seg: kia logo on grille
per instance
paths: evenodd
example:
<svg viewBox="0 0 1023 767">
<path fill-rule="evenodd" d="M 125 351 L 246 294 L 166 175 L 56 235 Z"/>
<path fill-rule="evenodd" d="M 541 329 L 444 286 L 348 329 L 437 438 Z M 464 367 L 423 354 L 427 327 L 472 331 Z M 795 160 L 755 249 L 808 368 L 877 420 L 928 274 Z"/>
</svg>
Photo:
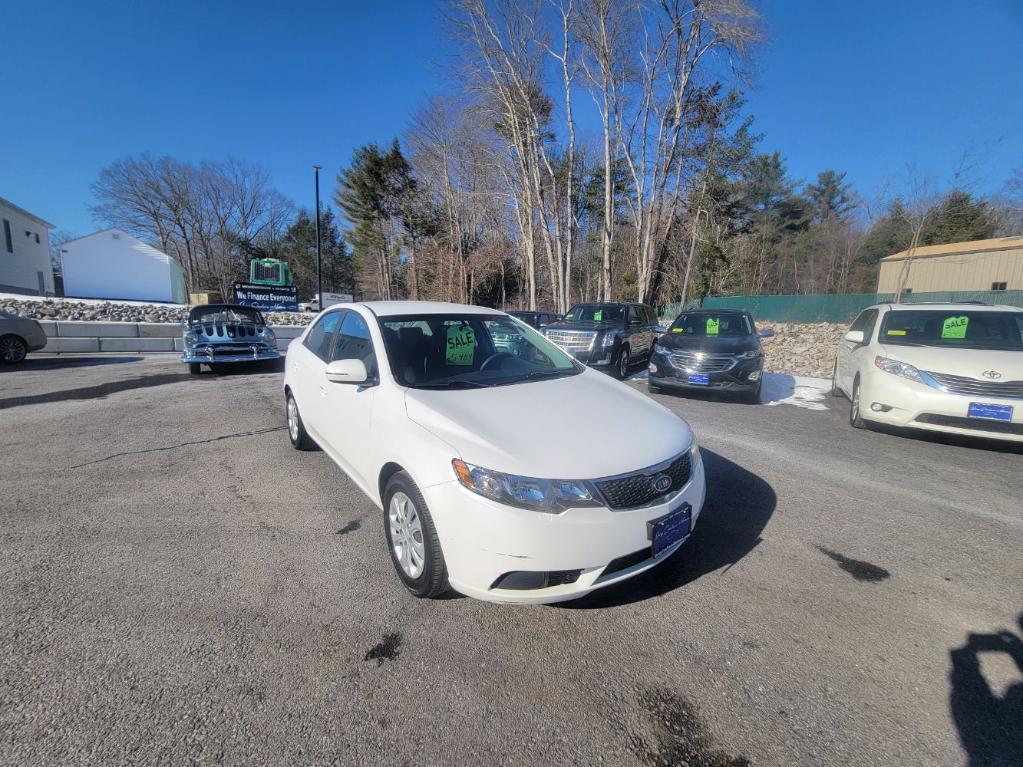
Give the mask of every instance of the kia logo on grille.
<svg viewBox="0 0 1023 767">
<path fill-rule="evenodd" d="M 994 380 L 1000 379 L 1002 377 L 1002 373 L 998 371 L 994 370 L 987 370 L 982 372 L 982 375 L 987 378 Z"/>
<path fill-rule="evenodd" d="M 672 487 L 673 481 L 670 475 L 666 474 L 660 474 L 653 478 L 651 485 L 654 490 L 661 493 L 667 492 Z"/>
</svg>

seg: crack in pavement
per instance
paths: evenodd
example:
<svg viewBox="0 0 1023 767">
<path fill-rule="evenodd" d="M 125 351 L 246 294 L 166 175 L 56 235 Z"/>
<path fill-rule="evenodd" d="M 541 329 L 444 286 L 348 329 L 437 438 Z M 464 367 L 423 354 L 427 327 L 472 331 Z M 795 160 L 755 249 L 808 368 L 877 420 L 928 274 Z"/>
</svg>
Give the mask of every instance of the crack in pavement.
<svg viewBox="0 0 1023 767">
<path fill-rule="evenodd" d="M 111 460 L 120 457 L 172 450 L 183 447 L 210 443 L 224 440 L 258 435 L 285 430 L 286 426 L 279 426 L 218 436 L 200 440 L 189 441 L 166 446 L 117 453 L 80 464 L 69 466 L 70 470 Z"/>
</svg>

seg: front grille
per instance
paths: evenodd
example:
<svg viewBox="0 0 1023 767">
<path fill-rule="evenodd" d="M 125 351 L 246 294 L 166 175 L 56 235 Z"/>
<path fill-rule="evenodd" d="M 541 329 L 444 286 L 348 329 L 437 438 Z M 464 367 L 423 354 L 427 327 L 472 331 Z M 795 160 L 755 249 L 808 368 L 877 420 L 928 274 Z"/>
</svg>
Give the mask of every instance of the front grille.
<svg viewBox="0 0 1023 767">
<path fill-rule="evenodd" d="M 925 371 L 928 375 L 948 392 L 966 395 L 976 395 L 1006 398 L 1023 399 L 1023 381 L 993 382 L 966 377 Z"/>
<path fill-rule="evenodd" d="M 547 338 L 565 349 L 572 351 L 589 351 L 592 347 L 597 334 L 593 331 L 548 330 L 546 333 Z"/>
<path fill-rule="evenodd" d="M 611 509 L 624 509 L 640 507 L 681 490 L 689 482 L 691 471 L 690 455 L 688 451 L 670 461 L 633 473 L 608 479 L 596 480 L 595 484 Z M 672 480 L 670 488 L 658 491 L 653 485 L 654 479 L 663 474 L 668 475 Z"/>
<path fill-rule="evenodd" d="M 1023 435 L 1023 424 L 990 420 L 942 415 L 925 413 L 918 416 L 915 421 L 923 423 L 958 428 L 985 432 L 1018 435 Z"/>
<path fill-rule="evenodd" d="M 671 363 L 675 368 L 691 373 L 701 373 L 724 372 L 734 367 L 737 361 L 731 354 L 713 354 L 682 352 L 673 352 L 670 356 Z"/>
</svg>

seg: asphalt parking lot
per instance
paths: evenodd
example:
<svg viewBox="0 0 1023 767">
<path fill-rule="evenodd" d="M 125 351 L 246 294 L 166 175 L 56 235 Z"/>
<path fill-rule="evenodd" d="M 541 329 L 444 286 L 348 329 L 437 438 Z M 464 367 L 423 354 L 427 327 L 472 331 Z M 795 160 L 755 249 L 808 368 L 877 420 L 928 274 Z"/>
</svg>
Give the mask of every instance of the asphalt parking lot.
<svg viewBox="0 0 1023 767">
<path fill-rule="evenodd" d="M 146 357 L 31 358 L 21 367 L 0 369 L 0 604 L 0 760 L 7 764 L 115 763 L 777 765 L 1021 765 L 1023 749 L 1023 450 L 989 442 L 910 437 L 849 429 L 844 400 L 826 400 L 826 409 L 656 396 L 694 424 L 707 462 L 709 504 L 692 539 L 662 568 L 574 604 L 514 608 L 455 597 L 430 602 L 413 599 L 394 576 L 384 542 L 382 515 L 323 454 L 292 451 L 284 427 L 279 371 L 191 377 L 172 355 Z"/>
</svg>

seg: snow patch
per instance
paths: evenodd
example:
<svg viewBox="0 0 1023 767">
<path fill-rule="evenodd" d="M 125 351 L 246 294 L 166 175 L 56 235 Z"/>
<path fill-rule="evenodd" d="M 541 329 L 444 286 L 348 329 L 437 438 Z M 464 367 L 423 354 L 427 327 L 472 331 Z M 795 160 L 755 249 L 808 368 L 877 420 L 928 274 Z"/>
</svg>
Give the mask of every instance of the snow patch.
<svg viewBox="0 0 1023 767">
<path fill-rule="evenodd" d="M 765 373 L 761 400 L 764 405 L 773 406 L 784 404 L 818 411 L 829 410 L 825 402 L 831 388 L 831 381 L 826 379 L 777 373 Z"/>
</svg>

